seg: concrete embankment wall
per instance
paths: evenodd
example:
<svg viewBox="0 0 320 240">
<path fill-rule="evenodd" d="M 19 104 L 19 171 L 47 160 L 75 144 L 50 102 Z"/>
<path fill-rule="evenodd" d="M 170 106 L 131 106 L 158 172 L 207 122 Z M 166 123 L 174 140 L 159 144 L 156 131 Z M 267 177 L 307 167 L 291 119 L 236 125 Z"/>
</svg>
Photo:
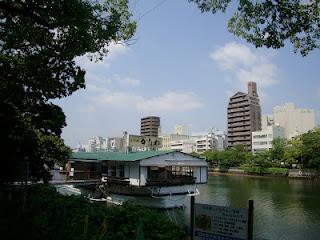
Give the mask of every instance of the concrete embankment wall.
<svg viewBox="0 0 320 240">
<path fill-rule="evenodd" d="M 292 169 L 290 169 L 289 172 L 288 177 L 295 178 L 314 178 L 318 176 L 317 172 L 308 170 Z"/>
</svg>

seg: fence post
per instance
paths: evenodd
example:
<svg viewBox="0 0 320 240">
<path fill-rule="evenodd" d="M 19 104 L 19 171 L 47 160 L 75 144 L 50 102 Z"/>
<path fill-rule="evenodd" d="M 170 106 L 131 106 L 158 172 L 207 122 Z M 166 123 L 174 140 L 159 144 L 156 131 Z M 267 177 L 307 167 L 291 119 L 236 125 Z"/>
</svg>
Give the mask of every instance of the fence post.
<svg viewBox="0 0 320 240">
<path fill-rule="evenodd" d="M 248 217 L 248 240 L 253 240 L 253 216 L 254 206 L 254 202 L 253 200 L 249 200 Z"/>
<path fill-rule="evenodd" d="M 190 216 L 190 220 L 191 240 L 193 240 L 194 232 L 194 210 L 195 200 L 195 196 L 191 196 L 191 203 L 190 207 L 191 211 Z"/>
</svg>

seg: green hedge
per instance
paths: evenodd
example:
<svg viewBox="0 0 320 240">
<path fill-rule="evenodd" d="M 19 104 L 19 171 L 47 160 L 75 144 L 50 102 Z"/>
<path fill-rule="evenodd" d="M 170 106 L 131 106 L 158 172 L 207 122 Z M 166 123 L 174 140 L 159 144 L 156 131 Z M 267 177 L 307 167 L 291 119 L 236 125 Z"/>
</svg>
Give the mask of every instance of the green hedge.
<svg viewBox="0 0 320 240">
<path fill-rule="evenodd" d="M 28 188 L 29 191 L 5 190 L 0 191 L 0 229 L 3 237 L 7 239 L 60 240 L 58 239 L 79 240 L 89 239 L 91 240 L 136 239 L 139 234 L 143 231 L 144 239 L 182 239 L 184 236 L 184 231 L 174 223 L 163 213 L 153 210 L 143 208 L 128 204 L 121 207 L 114 207 L 108 208 L 103 204 L 94 204 L 81 197 L 67 196 L 63 196 L 57 193 L 54 188 L 46 186 Z"/>
<path fill-rule="evenodd" d="M 241 167 L 246 173 L 251 174 L 263 175 L 267 174 L 274 175 L 279 175 L 284 176 L 288 175 L 288 169 L 286 168 L 278 168 L 272 167 L 274 168 L 268 168 L 257 166 L 250 166 L 252 167 L 246 166 L 242 166 L 244 167 Z"/>
</svg>

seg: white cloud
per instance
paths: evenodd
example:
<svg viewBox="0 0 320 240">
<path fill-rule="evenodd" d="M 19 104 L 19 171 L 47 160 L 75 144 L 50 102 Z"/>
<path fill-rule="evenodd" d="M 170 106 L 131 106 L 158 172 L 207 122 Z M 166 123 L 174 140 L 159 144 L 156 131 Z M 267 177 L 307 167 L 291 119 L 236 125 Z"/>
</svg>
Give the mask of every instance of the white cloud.
<svg viewBox="0 0 320 240">
<path fill-rule="evenodd" d="M 194 110 L 202 107 L 202 104 L 198 97 L 193 93 L 191 92 L 176 92 L 170 91 L 172 92 L 168 92 L 163 95 L 159 97 L 155 97 L 141 102 L 137 105 L 138 109 L 144 112 L 186 112 Z"/>
<path fill-rule="evenodd" d="M 123 78 L 119 78 L 118 81 L 121 85 L 125 86 L 129 86 L 136 87 L 140 85 L 140 80 L 133 78 L 129 77 L 125 77 Z"/>
<path fill-rule="evenodd" d="M 134 94 L 126 92 L 116 91 L 118 92 L 110 92 L 103 94 L 98 95 L 94 97 L 92 97 L 92 100 L 97 104 L 103 105 L 107 107 L 118 107 L 116 108 L 136 107 L 139 102 L 143 101 L 143 97 L 134 95 Z"/>
<path fill-rule="evenodd" d="M 277 69 L 275 65 L 271 63 L 260 63 L 249 69 L 242 68 L 238 69 L 236 73 L 236 76 L 239 81 L 246 85 L 248 81 L 252 81 L 256 82 L 259 87 L 264 88 L 262 87 L 267 87 L 273 85 L 277 83 L 276 75 Z"/>
<path fill-rule="evenodd" d="M 124 43 L 118 42 L 120 43 L 111 42 L 109 46 L 107 48 L 109 51 L 107 57 L 109 57 L 109 59 L 112 59 L 118 56 L 119 55 L 127 53 L 129 49 L 129 47 Z"/>
<path fill-rule="evenodd" d="M 244 45 L 233 42 L 224 45 L 223 47 L 219 48 L 210 54 L 210 56 L 223 71 L 228 70 L 224 78 L 227 79 L 227 82 L 233 85 L 233 93 L 240 90 L 246 91 L 248 82 L 253 81 L 257 83 L 258 87 L 258 91 L 260 96 L 264 95 L 263 100 L 267 97 L 265 93 L 264 88 L 272 86 L 278 83 L 277 72 L 278 70 L 276 65 L 272 61 L 272 59 L 275 55 L 274 51 L 253 50 L 248 47 Z M 231 91 L 232 90 L 228 90 L 226 95 L 230 95 Z"/>
<path fill-rule="evenodd" d="M 238 44 L 234 42 L 230 43 L 228 43 L 223 47 L 218 49 L 210 54 L 210 57 L 215 61 L 216 61 L 220 68 L 225 69 L 232 69 L 240 65 L 248 66 L 255 63 L 257 61 L 257 57 L 249 48 L 244 45 Z"/>
<path fill-rule="evenodd" d="M 105 69 L 110 67 L 110 65 L 111 61 L 120 55 L 122 55 L 128 52 L 129 51 L 129 47 L 123 43 L 119 43 L 111 42 L 108 47 L 107 45 L 106 47 L 108 51 L 107 55 L 102 59 L 104 60 L 95 61 L 97 60 L 93 57 L 91 62 L 91 58 L 89 54 L 86 54 L 82 56 L 75 59 L 76 63 L 78 64 L 87 71 L 87 72 L 93 75 L 95 74 L 90 71 L 94 71 L 98 69 Z"/>
<path fill-rule="evenodd" d="M 96 112 L 96 108 L 93 106 L 86 106 L 82 108 L 81 107 L 81 112 L 86 113 L 95 113 Z"/>
<path fill-rule="evenodd" d="M 86 85 L 86 91 L 88 91 L 90 93 L 96 93 L 94 94 L 98 93 L 102 94 L 106 93 L 107 89 L 103 87 L 98 87 L 97 85 L 93 84 L 89 84 L 91 83 L 87 84 Z"/>
<path fill-rule="evenodd" d="M 105 90 L 105 92 L 97 95 L 91 98 L 94 104 L 100 105 L 100 110 L 102 106 L 108 107 L 125 108 L 133 108 L 139 111 L 151 113 L 176 112 L 188 112 L 202 107 L 202 103 L 198 97 L 194 93 L 190 92 L 168 92 L 160 96 L 151 98 L 149 99 L 142 96 L 133 94 L 129 92 L 124 92 L 118 91 L 114 92 Z"/>
</svg>

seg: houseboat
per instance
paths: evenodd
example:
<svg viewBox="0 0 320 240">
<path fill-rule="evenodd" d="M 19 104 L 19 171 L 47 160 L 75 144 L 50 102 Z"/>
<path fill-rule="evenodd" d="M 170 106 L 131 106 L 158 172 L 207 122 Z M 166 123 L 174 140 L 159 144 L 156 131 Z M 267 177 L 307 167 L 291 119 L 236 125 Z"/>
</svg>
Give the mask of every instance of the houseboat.
<svg viewBox="0 0 320 240">
<path fill-rule="evenodd" d="M 142 151 L 140 152 L 130 152 L 126 153 L 120 152 L 79 152 L 73 153 L 68 163 L 67 172 L 70 179 L 78 180 L 91 179 L 101 179 L 101 191 L 110 199 L 121 202 L 129 200 L 136 200 L 136 202 L 153 207 L 163 207 L 167 208 L 183 206 L 183 201 L 178 201 L 181 197 L 200 194 L 197 188 L 197 184 L 203 184 L 207 183 L 208 171 L 208 166 L 205 160 L 185 153 L 173 151 Z"/>
</svg>

